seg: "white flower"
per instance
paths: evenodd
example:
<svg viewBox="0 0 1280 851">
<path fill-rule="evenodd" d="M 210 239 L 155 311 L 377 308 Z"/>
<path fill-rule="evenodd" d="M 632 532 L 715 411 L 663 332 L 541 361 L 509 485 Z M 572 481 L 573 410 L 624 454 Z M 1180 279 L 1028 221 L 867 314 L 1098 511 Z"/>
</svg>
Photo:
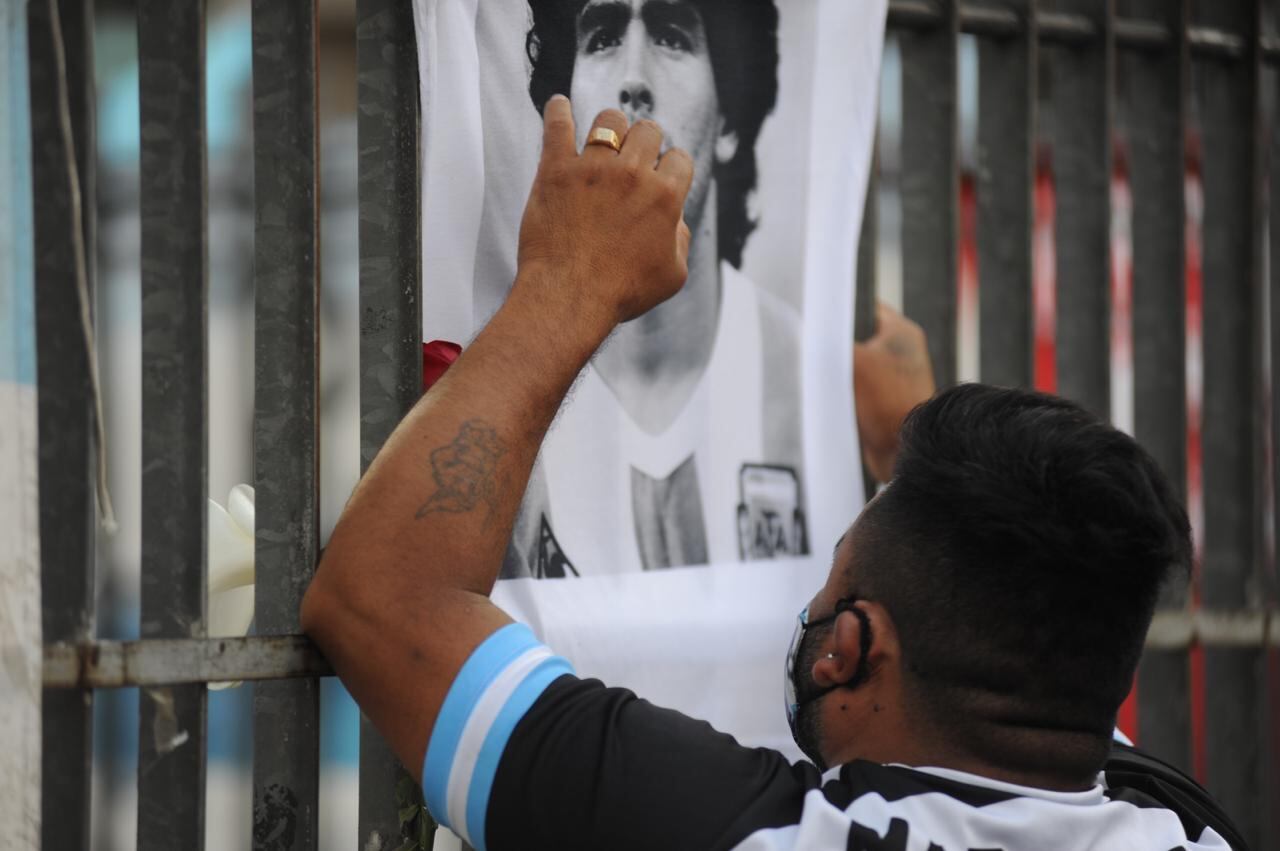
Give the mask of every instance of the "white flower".
<svg viewBox="0 0 1280 851">
<path fill-rule="evenodd" d="M 208 502 L 208 607 L 207 633 L 209 637 L 238 637 L 246 635 L 254 616 L 254 588 L 255 574 L 254 549 L 255 503 L 254 488 L 242 483 L 231 490 L 225 509 L 210 498 Z M 211 690 L 236 686 L 239 682 L 209 683 Z"/>
</svg>

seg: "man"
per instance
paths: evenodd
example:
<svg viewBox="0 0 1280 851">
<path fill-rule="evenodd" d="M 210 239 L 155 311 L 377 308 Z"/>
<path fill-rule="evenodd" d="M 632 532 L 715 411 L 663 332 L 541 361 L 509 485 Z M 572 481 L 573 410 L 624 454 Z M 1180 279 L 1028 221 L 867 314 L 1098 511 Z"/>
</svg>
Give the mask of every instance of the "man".
<svg viewBox="0 0 1280 851">
<path fill-rule="evenodd" d="M 680 210 L 693 173 L 689 156 L 676 148 L 660 155 L 661 130 L 607 111 L 595 123 L 625 136 L 619 152 L 595 144 L 578 153 L 569 103 L 559 96 L 547 105 L 543 156 L 521 226 L 518 276 L 508 300 L 457 362 L 398 427 L 354 493 L 303 604 L 302 623 L 402 761 L 420 776 L 431 813 L 479 849 L 669 849 L 1240 848 L 1232 829 L 1203 791 L 1171 769 L 1110 741 L 1115 716 L 1135 669 L 1158 590 L 1168 574 L 1186 572 L 1190 551 L 1187 517 L 1150 457 L 1130 438 L 1069 403 L 1039 394 L 971 385 L 947 391 L 916 411 L 903 429 L 894 479 L 837 543 L 829 578 L 800 617 L 785 667 L 784 706 L 797 742 L 813 761 L 789 765 L 777 752 L 745 748 L 707 725 L 651 705 L 625 690 L 577 679 L 565 662 L 489 602 L 513 519 L 539 443 L 575 376 L 614 327 L 674 295 L 684 279 L 690 238 Z"/>
<path fill-rule="evenodd" d="M 531 27 L 527 35 L 531 100 L 539 110 L 555 92 L 571 96 L 581 145 L 592 117 L 605 108 L 619 109 L 629 121 L 650 118 L 662 125 L 669 145 L 686 149 L 694 162 L 694 179 L 683 210 L 691 235 L 688 284 L 673 299 L 621 326 L 588 369 L 533 477 L 502 576 L 552 577 L 625 572 L 808 553 L 804 500 L 799 316 L 794 308 L 740 273 L 745 242 L 756 224 L 747 207 L 756 183 L 755 141 L 777 98 L 778 13 L 772 0 L 529 0 Z"/>
</svg>

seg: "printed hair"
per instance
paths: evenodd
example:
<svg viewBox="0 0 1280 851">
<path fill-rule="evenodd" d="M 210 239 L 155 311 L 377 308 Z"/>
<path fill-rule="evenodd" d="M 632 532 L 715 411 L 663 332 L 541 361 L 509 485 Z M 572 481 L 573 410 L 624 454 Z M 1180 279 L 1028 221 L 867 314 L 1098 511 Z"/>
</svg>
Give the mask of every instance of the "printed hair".
<svg viewBox="0 0 1280 851">
<path fill-rule="evenodd" d="M 746 241 L 757 224 L 748 211 L 748 200 L 757 183 L 755 144 L 764 121 L 776 104 L 778 51 L 777 39 L 778 13 L 773 0 L 687 0 L 701 15 L 706 35 L 720 108 L 726 131 L 737 133 L 738 148 L 732 159 L 714 166 L 718 201 L 718 252 L 721 259 L 740 269 Z M 569 94 L 576 54 L 578 17 L 588 0 L 529 0 L 531 25 L 526 36 L 526 51 L 531 67 L 529 96 L 540 113 L 552 94 Z"/>
</svg>

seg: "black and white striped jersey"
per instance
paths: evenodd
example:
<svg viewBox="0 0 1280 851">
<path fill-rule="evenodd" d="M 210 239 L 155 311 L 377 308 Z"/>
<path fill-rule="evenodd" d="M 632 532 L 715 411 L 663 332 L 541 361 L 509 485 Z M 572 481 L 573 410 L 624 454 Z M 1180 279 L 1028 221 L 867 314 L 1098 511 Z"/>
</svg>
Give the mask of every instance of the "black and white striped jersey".
<svg viewBox="0 0 1280 851">
<path fill-rule="evenodd" d="M 746 748 L 704 723 L 652 705 L 627 691 L 574 677 L 568 663 L 537 642 L 527 628 L 513 624 L 495 633 L 474 652 L 451 687 L 431 736 L 423 767 L 423 789 L 432 815 L 481 851 L 513 849 L 645 849 L 738 849 L 742 851 L 790 851 L 797 849 L 932 851 L 1007 849 L 1126 849 L 1241 849 L 1245 847 L 1219 808 L 1200 787 L 1173 768 L 1119 744 L 1094 787 L 1082 792 L 1057 792 L 1013 785 L 948 769 L 853 762 L 822 775 L 809 762 L 790 763 L 774 750 Z"/>
</svg>

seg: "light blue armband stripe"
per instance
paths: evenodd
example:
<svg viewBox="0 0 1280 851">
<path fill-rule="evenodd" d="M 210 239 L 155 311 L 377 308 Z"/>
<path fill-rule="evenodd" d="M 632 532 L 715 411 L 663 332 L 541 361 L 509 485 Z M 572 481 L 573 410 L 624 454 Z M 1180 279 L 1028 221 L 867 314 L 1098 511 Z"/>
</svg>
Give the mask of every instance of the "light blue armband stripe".
<svg viewBox="0 0 1280 851">
<path fill-rule="evenodd" d="M 515 727 L 538 698 L 554 680 L 574 671 L 563 657 L 554 656 L 545 660 L 526 677 L 511 695 L 491 726 L 478 756 L 467 797 L 466 818 L 468 835 L 477 851 L 486 851 L 485 822 L 490 794 L 500 759 Z"/>
<path fill-rule="evenodd" d="M 497 630 L 475 649 L 451 684 L 429 739 L 422 772 L 424 799 L 434 820 L 463 836 L 478 849 L 484 849 L 484 820 L 491 788 L 502 753 L 517 723 L 554 678 L 574 672 L 566 660 L 552 655 L 524 625 L 512 624 Z"/>
</svg>

